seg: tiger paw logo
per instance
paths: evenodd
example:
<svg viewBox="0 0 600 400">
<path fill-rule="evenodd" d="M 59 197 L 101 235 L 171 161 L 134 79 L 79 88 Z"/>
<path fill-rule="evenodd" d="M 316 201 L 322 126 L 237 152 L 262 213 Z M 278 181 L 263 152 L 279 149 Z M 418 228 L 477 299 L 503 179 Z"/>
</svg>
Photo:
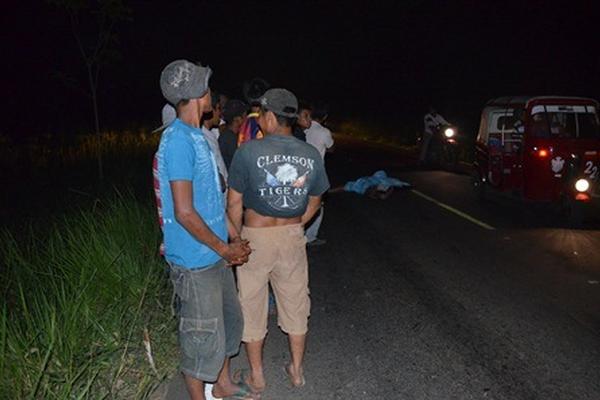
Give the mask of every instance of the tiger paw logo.
<svg viewBox="0 0 600 400">
<path fill-rule="evenodd" d="M 264 184 L 260 185 L 258 189 L 259 196 L 268 203 L 270 207 L 281 211 L 286 210 L 294 210 L 302 206 L 306 199 L 308 191 L 307 187 L 307 179 L 313 167 L 313 161 L 298 157 L 294 157 L 294 162 L 259 162 L 259 166 L 265 174 L 265 179 Z M 281 157 L 286 161 L 290 158 Z"/>
</svg>

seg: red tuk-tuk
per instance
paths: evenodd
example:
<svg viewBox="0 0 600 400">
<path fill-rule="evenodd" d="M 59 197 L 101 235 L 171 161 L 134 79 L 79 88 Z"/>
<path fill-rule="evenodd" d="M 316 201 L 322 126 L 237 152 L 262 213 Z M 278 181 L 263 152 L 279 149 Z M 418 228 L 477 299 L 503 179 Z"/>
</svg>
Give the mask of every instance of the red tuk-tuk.
<svg viewBox="0 0 600 400">
<path fill-rule="evenodd" d="M 474 186 L 481 197 L 489 189 L 517 194 L 523 199 L 542 202 L 560 202 L 573 219 L 581 219 L 582 204 L 600 201 L 600 140 L 599 103 L 593 99 L 574 97 L 545 96 L 541 97 L 503 97 L 490 100 L 483 110 L 476 143 Z"/>
</svg>

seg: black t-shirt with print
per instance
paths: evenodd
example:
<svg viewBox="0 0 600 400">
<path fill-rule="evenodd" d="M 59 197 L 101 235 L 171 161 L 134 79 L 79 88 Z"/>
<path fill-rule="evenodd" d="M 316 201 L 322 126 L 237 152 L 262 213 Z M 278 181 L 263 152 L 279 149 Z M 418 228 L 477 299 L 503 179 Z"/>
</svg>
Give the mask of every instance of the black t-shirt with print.
<svg viewBox="0 0 600 400">
<path fill-rule="evenodd" d="M 229 186 L 243 195 L 243 205 L 261 215 L 282 218 L 291 218 L 300 216 L 305 212 L 309 196 L 320 196 L 329 189 L 329 183 L 321 156 L 314 147 L 291 136 L 283 135 L 268 135 L 263 139 L 250 141 L 241 146 L 235 153 L 229 172 Z"/>
</svg>

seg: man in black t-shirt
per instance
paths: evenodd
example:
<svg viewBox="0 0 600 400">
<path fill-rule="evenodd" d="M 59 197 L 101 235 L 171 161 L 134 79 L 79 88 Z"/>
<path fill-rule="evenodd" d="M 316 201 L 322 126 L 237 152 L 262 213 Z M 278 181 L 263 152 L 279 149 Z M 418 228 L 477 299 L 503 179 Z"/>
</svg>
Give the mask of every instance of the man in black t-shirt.
<svg viewBox="0 0 600 400">
<path fill-rule="evenodd" d="M 310 299 L 308 293 L 308 266 L 305 247 L 304 226 L 319 209 L 322 195 L 329 187 L 322 158 L 316 148 L 292 136 L 292 127 L 297 116 L 298 104 L 294 94 L 284 89 L 270 89 L 262 96 L 259 123 L 265 137 L 261 140 L 248 141 L 238 149 L 231 164 L 229 182 L 228 212 L 233 224 L 242 231 L 242 236 L 249 241 L 253 249 L 247 264 L 238 271 L 238 289 L 244 317 L 244 330 L 243 337 L 250 366 L 250 375 L 241 377 L 256 391 L 263 391 L 266 384 L 263 373 L 262 350 L 267 330 L 268 286 L 270 282 L 276 299 L 278 323 L 282 330 L 287 333 L 290 345 L 291 361 L 285 368 L 292 384 L 297 387 L 304 386 L 303 360 L 310 307 Z"/>
<path fill-rule="evenodd" d="M 220 151 L 227 169 L 229 170 L 234 155 L 237 149 L 238 134 L 245 117 L 248 108 L 247 104 L 239 100 L 234 99 L 228 101 L 224 106 L 222 116 L 225 122 L 225 126 L 218 139 Z"/>
</svg>

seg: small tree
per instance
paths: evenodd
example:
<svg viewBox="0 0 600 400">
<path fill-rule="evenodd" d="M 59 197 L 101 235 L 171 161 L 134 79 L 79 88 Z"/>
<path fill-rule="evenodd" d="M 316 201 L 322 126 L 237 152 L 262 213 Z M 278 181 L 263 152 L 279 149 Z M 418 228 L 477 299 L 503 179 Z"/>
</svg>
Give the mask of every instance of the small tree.
<svg viewBox="0 0 600 400">
<path fill-rule="evenodd" d="M 99 75 L 102 67 L 115 58 L 116 53 L 114 49 L 117 42 L 117 37 L 115 30 L 118 23 L 129 19 L 130 11 L 124 4 L 122 0 L 49 0 L 49 2 L 65 10 L 68 14 L 73 35 L 85 66 L 88 84 L 88 94 L 92 102 L 94 119 L 94 127 L 98 140 L 97 155 L 99 179 L 103 180 L 103 168 L 100 144 L 100 128 L 98 98 Z"/>
</svg>

